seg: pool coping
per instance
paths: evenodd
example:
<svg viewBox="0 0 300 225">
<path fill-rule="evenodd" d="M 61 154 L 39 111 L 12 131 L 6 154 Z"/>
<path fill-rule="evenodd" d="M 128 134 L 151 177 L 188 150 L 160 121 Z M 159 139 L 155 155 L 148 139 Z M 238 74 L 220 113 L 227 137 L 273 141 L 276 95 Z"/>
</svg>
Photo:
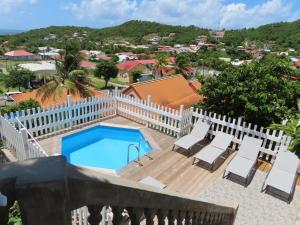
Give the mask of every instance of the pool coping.
<svg viewBox="0 0 300 225">
<path fill-rule="evenodd" d="M 150 154 L 155 151 L 159 151 L 162 149 L 161 148 L 154 139 L 148 132 L 146 126 L 142 126 L 138 127 L 123 125 L 103 122 L 99 122 L 99 123 L 89 125 L 83 129 L 88 129 L 93 128 L 99 126 L 108 126 L 118 128 L 131 129 L 135 130 L 139 130 L 145 139 L 150 144 L 151 148 L 151 150 L 147 153 L 142 156 L 142 158 L 145 157 L 149 157 L 151 158 Z M 80 165 L 79 167 L 83 167 L 96 170 L 97 171 L 108 174 L 107 173 L 107 172 L 115 174 L 117 176 L 119 176 L 119 172 L 124 168 L 129 165 L 134 164 L 138 164 L 134 161 L 131 162 L 125 166 L 117 170 L 104 168 L 94 167 L 84 166 Z M 82 132 L 79 130 L 74 130 L 72 131 L 62 135 L 60 139 L 62 140 L 65 137 L 74 134 L 78 132 Z M 62 155 L 61 151 L 60 154 L 55 154 L 58 155 Z"/>
</svg>

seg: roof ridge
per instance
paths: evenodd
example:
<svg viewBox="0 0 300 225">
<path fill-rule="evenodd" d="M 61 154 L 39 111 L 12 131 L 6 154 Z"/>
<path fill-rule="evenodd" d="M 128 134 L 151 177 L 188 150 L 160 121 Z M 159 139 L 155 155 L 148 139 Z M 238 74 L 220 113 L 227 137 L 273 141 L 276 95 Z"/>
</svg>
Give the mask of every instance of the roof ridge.
<svg viewBox="0 0 300 225">
<path fill-rule="evenodd" d="M 151 80 L 140 82 L 139 82 L 132 84 L 133 87 L 142 85 L 156 82 L 158 81 L 170 79 L 176 77 L 183 76 L 180 74 L 175 74 L 177 75 L 172 75 L 167 77 L 163 77 L 158 79 Z"/>
</svg>

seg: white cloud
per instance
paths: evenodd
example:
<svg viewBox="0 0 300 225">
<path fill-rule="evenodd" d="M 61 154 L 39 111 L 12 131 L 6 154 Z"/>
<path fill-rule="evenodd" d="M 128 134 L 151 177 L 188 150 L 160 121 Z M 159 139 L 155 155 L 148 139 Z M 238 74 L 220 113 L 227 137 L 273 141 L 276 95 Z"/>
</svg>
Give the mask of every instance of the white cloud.
<svg viewBox="0 0 300 225">
<path fill-rule="evenodd" d="M 93 20 L 99 18 L 103 19 L 104 20 L 119 20 L 117 19 L 125 20 L 130 18 L 133 12 L 136 8 L 137 7 L 136 2 L 130 2 L 126 0 L 82 0 L 79 4 L 77 3 L 71 3 L 64 7 L 65 9 L 70 10 L 73 12 L 78 19 L 89 18 Z"/>
<path fill-rule="evenodd" d="M 15 8 L 21 5 L 28 4 L 34 4 L 38 2 L 38 0 L 0 0 L 0 15 L 3 14 L 8 14 L 12 12 Z"/>
<path fill-rule="evenodd" d="M 196 25 L 202 27 L 231 28 L 244 27 L 253 27 L 272 22 L 287 20 L 298 16 L 299 12 L 297 13 L 293 12 L 293 5 L 285 0 L 267 0 L 263 3 L 250 7 L 243 3 L 233 3 L 229 4 L 222 0 L 135 0 L 82 0 L 78 3 L 71 2 L 64 9 L 69 10 L 79 19 L 83 19 L 88 18 L 92 20 L 96 20 L 100 19 L 110 23 L 115 24 L 131 19 L 137 19 L 154 21 L 171 24 L 192 25 Z"/>
</svg>

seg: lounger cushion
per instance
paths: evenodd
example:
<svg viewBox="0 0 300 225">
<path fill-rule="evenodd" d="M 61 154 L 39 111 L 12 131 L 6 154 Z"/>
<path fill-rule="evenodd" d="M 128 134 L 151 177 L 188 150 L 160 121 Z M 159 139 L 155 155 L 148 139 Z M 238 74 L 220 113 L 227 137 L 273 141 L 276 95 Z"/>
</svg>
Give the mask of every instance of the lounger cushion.
<svg viewBox="0 0 300 225">
<path fill-rule="evenodd" d="M 191 135 L 187 135 L 183 137 L 176 141 L 174 144 L 179 147 L 186 149 L 188 149 L 200 141 L 199 138 L 196 137 Z"/>
<path fill-rule="evenodd" d="M 250 172 L 256 161 L 253 161 L 243 157 L 236 155 L 233 159 L 228 165 L 226 169 L 226 172 L 230 172 L 240 176 L 244 178 L 247 178 L 247 176 Z"/>
<path fill-rule="evenodd" d="M 293 186 L 295 178 L 295 173 L 293 174 L 288 173 L 284 171 L 273 167 L 267 178 L 265 182 L 265 185 L 268 185 L 273 187 L 286 193 L 291 194 L 292 190 L 293 190 Z"/>
<path fill-rule="evenodd" d="M 274 167 L 282 170 L 291 174 L 292 174 L 296 173 L 299 165 L 299 160 L 297 156 L 293 153 L 286 151 L 282 151 L 280 152 L 279 152 L 276 158 L 276 160 L 273 166 Z"/>
<path fill-rule="evenodd" d="M 156 179 L 152 177 L 148 176 L 146 177 L 139 181 L 141 183 L 149 185 L 160 189 L 163 189 L 167 186 Z"/>
<path fill-rule="evenodd" d="M 237 154 L 242 157 L 246 158 L 253 161 L 256 161 L 257 157 L 261 147 L 262 141 L 263 140 L 259 139 L 253 137 L 245 136 L 243 139 L 243 140 Z"/>
<path fill-rule="evenodd" d="M 211 125 L 211 122 L 206 121 L 198 120 L 194 126 L 192 131 L 191 131 L 190 135 L 194 135 L 192 136 L 196 137 L 201 140 L 204 139 L 207 134 L 207 132 L 208 132 Z"/>
<path fill-rule="evenodd" d="M 227 134 L 222 132 L 218 132 L 210 144 L 211 145 L 221 149 L 225 149 L 226 150 L 229 146 L 234 137 L 233 135 Z"/>
<path fill-rule="evenodd" d="M 210 145 L 209 145 L 205 147 L 199 152 L 194 156 L 195 158 L 206 162 L 210 164 L 211 164 L 227 150 L 221 149 L 220 149 Z"/>
</svg>

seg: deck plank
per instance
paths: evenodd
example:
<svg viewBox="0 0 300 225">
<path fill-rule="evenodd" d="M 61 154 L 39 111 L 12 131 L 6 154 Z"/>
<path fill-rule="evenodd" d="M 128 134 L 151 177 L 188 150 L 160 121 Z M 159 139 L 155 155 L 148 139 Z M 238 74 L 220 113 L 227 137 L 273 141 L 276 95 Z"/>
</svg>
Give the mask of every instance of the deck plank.
<svg viewBox="0 0 300 225">
<path fill-rule="evenodd" d="M 152 176 L 168 186 L 166 189 L 177 192 L 193 195 L 198 195 L 203 192 L 214 183 L 217 179 L 221 177 L 226 166 L 231 158 L 234 157 L 235 153 L 231 153 L 229 157 L 212 173 L 206 168 L 201 165 L 193 165 L 193 155 L 188 156 L 185 151 L 175 150 L 177 151 L 172 151 L 173 143 L 175 142 L 175 138 L 153 129 L 146 128 L 145 131 L 156 143 L 160 148 L 160 150 L 154 150 L 148 154 L 154 159 L 152 160 L 145 156 L 141 160 L 143 167 L 138 166 L 136 163 L 132 163 L 119 171 L 118 172 L 120 176 L 134 181 L 138 181 L 147 176 Z M 45 150 L 52 154 L 56 153 L 60 154 L 60 139 L 64 136 L 77 131 L 88 128 L 86 126 L 78 129 L 43 140 L 39 143 L 45 148 Z M 145 127 L 145 126 L 119 116 L 101 122 L 115 124 L 133 127 Z M 264 172 L 269 172 L 271 168 L 270 163 L 259 160 L 258 169 Z M 195 153 L 208 143 L 206 142 L 199 144 L 192 149 L 192 152 Z M 297 185 L 300 186 L 300 178 L 298 178 Z M 90 126 L 98 125 L 100 123 L 96 123 Z"/>
</svg>

